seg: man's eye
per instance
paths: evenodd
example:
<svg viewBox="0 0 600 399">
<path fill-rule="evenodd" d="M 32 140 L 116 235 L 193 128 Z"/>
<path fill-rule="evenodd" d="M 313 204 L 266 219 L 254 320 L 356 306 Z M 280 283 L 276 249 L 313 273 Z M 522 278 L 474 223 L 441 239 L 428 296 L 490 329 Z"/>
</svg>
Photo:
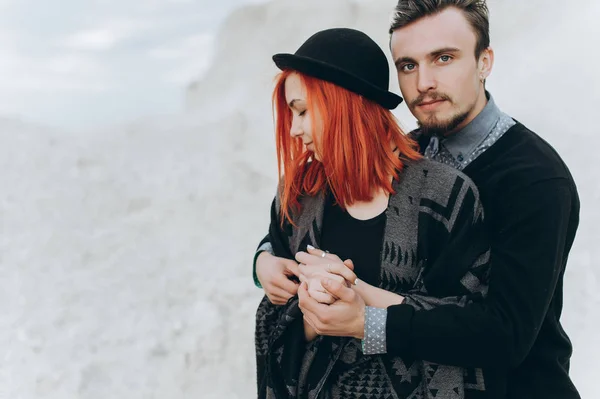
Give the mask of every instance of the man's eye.
<svg viewBox="0 0 600 399">
<path fill-rule="evenodd" d="M 447 55 L 443 55 L 439 58 L 443 63 L 447 62 L 451 60 L 451 57 Z"/>
<path fill-rule="evenodd" d="M 406 72 L 411 71 L 415 69 L 415 64 L 404 64 L 401 69 Z"/>
</svg>

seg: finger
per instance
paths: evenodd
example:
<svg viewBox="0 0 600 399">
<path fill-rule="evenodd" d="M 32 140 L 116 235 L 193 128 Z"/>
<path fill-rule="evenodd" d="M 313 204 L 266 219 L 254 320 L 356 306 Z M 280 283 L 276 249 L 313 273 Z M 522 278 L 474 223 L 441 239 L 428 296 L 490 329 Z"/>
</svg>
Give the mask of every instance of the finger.
<svg viewBox="0 0 600 399">
<path fill-rule="evenodd" d="M 305 310 L 306 311 L 314 314 L 319 311 L 323 307 L 328 305 L 323 305 L 319 304 L 316 300 L 309 295 L 308 291 L 308 287 L 306 283 L 302 283 L 298 290 L 299 301 L 299 305 L 304 314 Z"/>
<path fill-rule="evenodd" d="M 286 271 L 296 276 L 297 277 L 299 277 L 300 271 L 299 273 L 298 263 L 292 260 L 285 261 Z"/>
<path fill-rule="evenodd" d="M 284 298 L 268 296 L 270 302 L 274 305 L 284 305 L 288 302 Z"/>
<path fill-rule="evenodd" d="M 310 272 L 306 274 L 302 274 L 304 279 L 306 280 L 310 288 L 314 281 L 321 288 L 321 280 L 325 278 L 330 278 L 341 283 L 347 283 L 344 277 L 340 275 L 332 273 L 327 272 L 320 267 L 314 267 Z"/>
<path fill-rule="evenodd" d="M 300 274 L 302 274 L 308 278 L 313 278 L 316 276 L 327 272 L 328 266 L 328 264 L 322 264 L 308 265 L 302 264 L 299 266 Z"/>
<path fill-rule="evenodd" d="M 318 264 L 323 263 L 328 263 L 322 257 L 314 255 L 312 255 L 306 252 L 300 251 L 296 253 L 295 258 L 298 263 L 310 265 Z"/>
<path fill-rule="evenodd" d="M 302 309 L 303 305 L 310 296 L 308 292 L 308 286 L 307 282 L 302 282 L 298 288 L 299 305 Z"/>
<path fill-rule="evenodd" d="M 333 280 L 329 279 L 323 279 L 321 282 L 322 285 L 329 293 L 343 301 L 347 302 L 351 302 L 354 298 L 355 293 L 352 288 L 346 287 L 345 285 Z"/>
<path fill-rule="evenodd" d="M 337 274 L 325 272 L 323 272 L 318 275 L 314 277 L 317 278 L 321 276 L 322 276 L 321 279 L 324 278 L 329 278 L 333 280 L 337 281 L 341 283 L 345 283 L 346 281 L 343 276 L 341 276 Z"/>
<path fill-rule="evenodd" d="M 300 274 L 299 277 L 298 277 L 301 283 L 304 282 L 308 282 L 309 280 L 310 279 L 306 276 L 302 274 Z"/>
<path fill-rule="evenodd" d="M 317 271 L 321 270 L 320 267 L 315 266 L 311 266 L 304 264 L 300 263 L 298 267 L 300 275 L 304 276 L 306 278 L 311 278 Z"/>
<path fill-rule="evenodd" d="M 354 284 L 357 278 L 356 274 L 343 263 L 335 263 L 328 266 L 327 271 L 330 273 L 338 275 L 342 277 L 351 284 Z"/>
<path fill-rule="evenodd" d="M 316 314 L 309 310 L 305 308 L 303 309 L 300 305 L 300 308 L 303 314 L 303 317 L 308 321 L 311 326 L 315 329 L 320 325 L 319 320 Z M 305 294 L 303 292 L 302 296 L 304 297 Z M 322 306 L 326 306 L 328 305 L 324 305 Z"/>
<path fill-rule="evenodd" d="M 291 296 L 292 296 L 296 295 L 298 287 L 298 284 L 290 280 L 284 275 L 278 275 L 273 281 L 273 285 L 278 288 L 283 290 Z"/>
<path fill-rule="evenodd" d="M 303 263 L 308 265 L 321 264 L 331 262 L 342 262 L 337 255 L 332 254 L 328 254 L 324 257 L 317 255 L 312 254 L 305 252 L 301 251 L 296 254 L 295 258 L 299 263 Z M 321 254 L 324 252 L 317 250 Z"/>
<path fill-rule="evenodd" d="M 314 279 L 318 279 L 319 281 L 324 278 L 330 278 L 341 283 L 344 283 L 349 286 L 356 281 L 356 275 L 342 264 L 337 264 L 337 266 L 330 264 L 327 265 L 309 266 L 301 266 L 302 273 L 306 279 L 310 280 Z M 344 274 L 343 276 L 341 271 L 342 269 Z"/>
<path fill-rule="evenodd" d="M 319 303 L 328 305 L 333 303 L 337 300 L 332 295 L 326 292 L 314 290 L 309 290 L 309 295 Z"/>
<path fill-rule="evenodd" d="M 352 273 L 354 272 L 347 268 L 343 263 L 335 262 L 327 263 L 311 264 L 309 265 L 301 263 L 298 267 L 301 275 L 302 273 L 306 277 L 312 277 L 319 274 L 324 273 L 329 273 L 341 276 L 343 277 L 342 270 L 345 269 Z M 352 274 L 345 273 L 349 276 Z"/>
<path fill-rule="evenodd" d="M 354 270 L 354 264 L 352 260 L 350 259 L 348 259 L 343 262 L 348 268 L 350 268 L 353 272 Z"/>
<path fill-rule="evenodd" d="M 279 298 L 284 301 L 287 302 L 291 297 L 295 295 L 295 294 L 296 293 L 292 294 L 286 291 L 281 288 L 275 286 L 271 286 L 268 290 L 268 296 L 276 298 Z"/>
<path fill-rule="evenodd" d="M 313 330 L 319 334 L 319 329 L 317 328 L 317 324 L 316 320 L 317 320 L 315 316 L 311 314 L 304 314 L 303 317 L 306 322 L 311 326 Z"/>
<path fill-rule="evenodd" d="M 331 260 L 336 260 L 341 262 L 341 260 L 336 254 L 330 253 L 321 249 L 318 249 L 311 246 L 307 246 L 307 250 L 308 254 L 319 257 Z M 322 255 L 324 254 L 325 256 Z"/>
<path fill-rule="evenodd" d="M 287 303 L 287 301 L 289 298 L 286 299 L 286 298 L 279 295 L 274 295 L 276 294 L 269 293 L 267 296 L 270 302 L 275 305 L 283 305 Z"/>
<path fill-rule="evenodd" d="M 329 273 L 325 271 L 321 271 L 319 272 L 314 274 L 311 280 L 316 280 L 318 285 L 321 286 L 321 281 L 324 279 L 328 278 L 341 283 L 346 283 L 346 280 L 341 276 L 333 273 Z"/>
</svg>

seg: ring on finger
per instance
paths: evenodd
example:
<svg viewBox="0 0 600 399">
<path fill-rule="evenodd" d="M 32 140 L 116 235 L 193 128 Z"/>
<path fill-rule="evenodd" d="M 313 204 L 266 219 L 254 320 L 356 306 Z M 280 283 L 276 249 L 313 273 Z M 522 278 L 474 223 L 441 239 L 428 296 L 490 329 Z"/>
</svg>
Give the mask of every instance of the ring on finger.
<svg viewBox="0 0 600 399">
<path fill-rule="evenodd" d="M 326 254 L 326 253 L 324 250 L 321 255 L 322 258 L 325 258 Z"/>
</svg>

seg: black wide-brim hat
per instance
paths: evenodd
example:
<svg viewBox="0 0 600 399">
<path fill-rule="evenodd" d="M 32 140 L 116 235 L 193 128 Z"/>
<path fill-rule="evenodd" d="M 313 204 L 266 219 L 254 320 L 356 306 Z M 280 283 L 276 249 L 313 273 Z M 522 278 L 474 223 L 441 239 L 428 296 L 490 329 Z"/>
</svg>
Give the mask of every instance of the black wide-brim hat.
<svg viewBox="0 0 600 399">
<path fill-rule="evenodd" d="M 280 53 L 272 57 L 278 68 L 282 70 L 291 69 L 313 77 L 333 83 L 373 101 L 388 109 L 394 109 L 403 101 L 402 97 L 389 91 L 389 65 L 383 50 L 371 38 L 361 31 L 347 28 L 334 28 L 317 32 L 304 42 L 294 54 Z"/>
</svg>

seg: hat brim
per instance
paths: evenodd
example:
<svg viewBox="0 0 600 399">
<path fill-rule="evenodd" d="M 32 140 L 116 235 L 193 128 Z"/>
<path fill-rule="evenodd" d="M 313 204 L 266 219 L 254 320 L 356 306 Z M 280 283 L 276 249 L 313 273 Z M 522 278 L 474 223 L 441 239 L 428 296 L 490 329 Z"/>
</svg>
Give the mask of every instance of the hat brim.
<svg viewBox="0 0 600 399">
<path fill-rule="evenodd" d="M 403 98 L 394 93 L 382 89 L 359 77 L 335 66 L 314 59 L 293 54 L 281 53 L 274 55 L 272 58 L 277 67 L 282 70 L 290 69 L 333 83 L 365 97 L 375 102 L 388 109 L 395 109 L 403 100 Z"/>
</svg>

